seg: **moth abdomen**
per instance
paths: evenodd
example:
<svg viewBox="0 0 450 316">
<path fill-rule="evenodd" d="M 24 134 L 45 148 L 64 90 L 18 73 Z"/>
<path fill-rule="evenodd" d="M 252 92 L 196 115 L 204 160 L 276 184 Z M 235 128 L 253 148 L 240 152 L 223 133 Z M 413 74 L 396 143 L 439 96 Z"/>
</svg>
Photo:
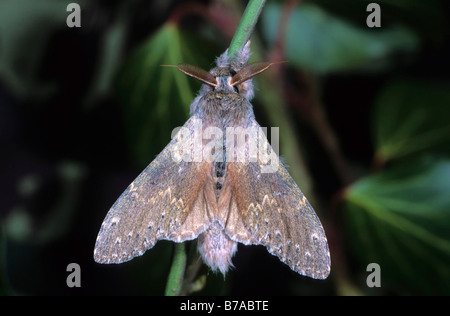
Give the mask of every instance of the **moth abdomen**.
<svg viewBox="0 0 450 316">
<path fill-rule="evenodd" d="M 198 239 L 198 249 L 205 263 L 214 271 L 219 270 L 224 276 L 230 267 L 233 267 L 231 260 L 237 249 L 237 243 L 233 241 L 225 234 L 224 229 L 217 221 L 214 221 L 207 230 L 200 235 Z"/>
</svg>

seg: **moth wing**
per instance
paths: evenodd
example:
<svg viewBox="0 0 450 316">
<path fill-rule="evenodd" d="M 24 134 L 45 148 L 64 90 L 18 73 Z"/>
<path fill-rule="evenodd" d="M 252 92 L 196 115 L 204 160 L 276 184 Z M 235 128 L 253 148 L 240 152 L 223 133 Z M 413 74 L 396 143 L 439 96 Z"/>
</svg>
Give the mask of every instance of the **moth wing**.
<svg viewBox="0 0 450 316">
<path fill-rule="evenodd" d="M 203 162 L 187 162 L 175 160 L 176 151 L 184 145 L 190 146 L 192 140 L 187 137 L 181 138 L 180 131 L 166 147 L 128 187 L 113 205 L 102 223 L 97 239 L 94 251 L 94 258 L 97 263 L 121 263 L 143 254 L 146 250 L 152 248 L 158 239 L 166 239 L 179 242 L 196 238 L 208 225 L 208 217 L 205 213 L 205 206 L 206 200 L 202 194 L 207 174 L 211 167 L 211 163 Z M 192 132 L 194 128 L 194 117 L 191 117 L 183 127 Z"/>
<path fill-rule="evenodd" d="M 227 167 L 227 176 L 230 182 L 232 193 L 230 211 L 231 227 L 227 233 L 231 239 L 246 244 L 262 244 L 272 253 L 296 272 L 313 278 L 324 279 L 330 274 L 330 254 L 324 230 L 317 215 L 301 191 L 284 166 L 280 163 L 279 158 L 273 151 L 264 133 L 260 131 L 257 137 L 248 139 L 257 139 L 259 149 L 267 150 L 272 153 L 270 157 L 270 166 L 264 154 L 258 153 L 257 161 L 243 162 L 228 162 Z M 260 129 L 260 125 L 252 119 L 251 128 Z M 235 216 L 237 211 L 240 216 Z"/>
</svg>

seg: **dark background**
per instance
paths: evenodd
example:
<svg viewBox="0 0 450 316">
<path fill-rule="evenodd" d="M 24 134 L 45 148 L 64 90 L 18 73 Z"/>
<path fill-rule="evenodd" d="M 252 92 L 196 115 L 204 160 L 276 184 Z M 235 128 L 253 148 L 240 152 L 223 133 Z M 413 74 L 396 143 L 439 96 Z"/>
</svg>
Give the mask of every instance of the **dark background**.
<svg viewBox="0 0 450 316">
<path fill-rule="evenodd" d="M 253 60 L 289 61 L 255 78 L 254 111 L 260 126 L 280 127 L 280 151 L 292 175 L 316 210 L 324 226 L 330 245 L 332 265 L 330 278 L 322 282 L 297 275 L 262 247 L 240 247 L 233 261 L 235 267 L 225 279 L 202 266 L 199 276 L 206 275 L 206 282 L 199 295 L 387 295 L 450 294 L 450 72 L 449 9 L 446 1 L 378 1 L 381 7 L 381 28 L 367 28 L 367 0 L 276 1 L 268 0 L 252 39 Z M 244 8 L 242 1 L 78 1 L 82 9 L 81 28 L 69 28 L 66 24 L 68 1 L 46 0 L 0 0 L 0 212 L 1 217 L 0 254 L 0 293 L 7 295 L 163 295 L 171 263 L 173 244 L 163 240 L 144 255 L 125 264 L 112 266 L 96 264 L 92 257 L 95 240 L 102 221 L 110 207 L 128 185 L 169 141 L 172 129 L 183 124 L 188 117 L 189 104 L 201 85 L 193 79 L 158 65 L 188 62 L 209 69 L 217 56 L 228 47 Z M 373 261 L 381 266 L 381 288 L 368 288 L 366 266 Z M 66 266 L 73 262 L 81 266 L 81 288 L 68 288 Z"/>
</svg>

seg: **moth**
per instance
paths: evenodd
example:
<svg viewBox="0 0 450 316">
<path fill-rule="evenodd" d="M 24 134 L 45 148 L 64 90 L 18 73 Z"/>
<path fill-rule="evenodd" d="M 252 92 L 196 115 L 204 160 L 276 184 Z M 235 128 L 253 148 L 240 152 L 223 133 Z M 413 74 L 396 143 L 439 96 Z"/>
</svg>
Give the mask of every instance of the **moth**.
<svg viewBox="0 0 450 316">
<path fill-rule="evenodd" d="M 122 263 L 142 254 L 161 239 L 182 242 L 198 238 L 198 250 L 204 262 L 214 271 L 219 271 L 225 274 L 232 265 L 231 259 L 236 252 L 238 242 L 247 245 L 261 245 L 299 274 L 319 279 L 326 279 L 330 271 L 330 255 L 324 230 L 315 212 L 271 147 L 255 118 L 250 100 L 253 96 L 252 77 L 269 68 L 273 63 L 262 62 L 248 64 L 250 50 L 249 41 L 231 61 L 226 52 L 217 58 L 215 67 L 208 72 L 196 66 L 185 64 L 174 66 L 183 72 L 203 82 L 200 92 L 191 104 L 191 117 L 166 147 L 129 186 L 112 206 L 101 226 L 95 245 L 94 258 L 97 263 Z M 244 131 L 244 135 L 230 134 L 228 129 Z M 201 137 L 191 137 L 197 130 L 205 135 Z M 219 137 L 212 135 L 211 128 Z M 258 147 L 256 151 L 249 149 Z"/>
</svg>

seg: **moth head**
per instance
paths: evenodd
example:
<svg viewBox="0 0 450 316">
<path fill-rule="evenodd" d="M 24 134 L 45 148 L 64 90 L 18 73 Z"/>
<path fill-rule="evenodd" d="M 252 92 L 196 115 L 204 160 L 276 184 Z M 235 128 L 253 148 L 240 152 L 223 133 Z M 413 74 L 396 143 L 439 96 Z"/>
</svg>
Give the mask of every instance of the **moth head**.
<svg viewBox="0 0 450 316">
<path fill-rule="evenodd" d="M 255 62 L 245 66 L 236 72 L 230 67 L 215 67 L 209 72 L 197 66 L 183 63 L 174 66 L 170 65 L 162 65 L 167 66 L 175 67 L 184 73 L 201 81 L 208 86 L 210 90 L 224 91 L 239 94 L 248 99 L 250 99 L 253 95 L 253 85 L 250 79 L 266 70 L 271 66 L 282 62 Z"/>
</svg>

